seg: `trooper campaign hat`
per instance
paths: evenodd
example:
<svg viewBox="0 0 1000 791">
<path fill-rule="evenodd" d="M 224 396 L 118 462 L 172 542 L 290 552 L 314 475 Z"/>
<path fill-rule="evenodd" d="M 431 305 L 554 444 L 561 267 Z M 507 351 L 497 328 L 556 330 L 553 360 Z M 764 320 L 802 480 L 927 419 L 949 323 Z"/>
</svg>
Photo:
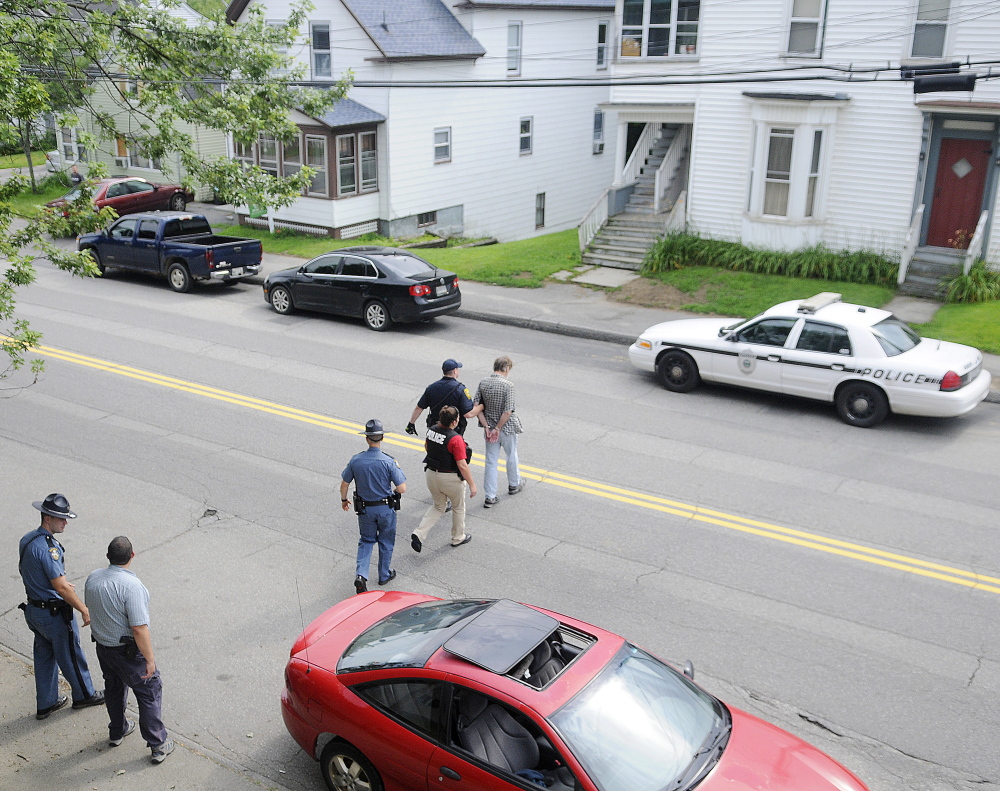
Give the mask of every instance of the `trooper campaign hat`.
<svg viewBox="0 0 1000 791">
<path fill-rule="evenodd" d="M 365 426 L 365 431 L 359 433 L 371 438 L 383 436 L 385 432 L 384 431 L 383 424 L 377 419 L 370 419 Z"/>
<path fill-rule="evenodd" d="M 57 493 L 52 493 L 45 498 L 44 501 L 36 501 L 32 503 L 33 507 L 43 513 L 54 517 L 66 519 L 73 519 L 77 517 L 77 514 L 71 511 L 68 500 L 63 494 Z"/>
</svg>

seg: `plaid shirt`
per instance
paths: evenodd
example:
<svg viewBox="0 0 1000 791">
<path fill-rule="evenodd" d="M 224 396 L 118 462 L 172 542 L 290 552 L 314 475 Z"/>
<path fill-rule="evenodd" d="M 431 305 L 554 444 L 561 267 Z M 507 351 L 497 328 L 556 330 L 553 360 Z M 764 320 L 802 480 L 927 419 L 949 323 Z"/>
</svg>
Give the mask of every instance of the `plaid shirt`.
<svg viewBox="0 0 1000 791">
<path fill-rule="evenodd" d="M 502 427 L 501 432 L 507 434 L 517 434 L 522 433 L 522 428 L 515 410 L 514 386 L 501 373 L 494 373 L 479 383 L 474 400 L 476 404 L 484 404 L 484 416 L 490 427 L 495 427 L 503 414 L 507 411 L 511 411 L 510 417 Z"/>
</svg>

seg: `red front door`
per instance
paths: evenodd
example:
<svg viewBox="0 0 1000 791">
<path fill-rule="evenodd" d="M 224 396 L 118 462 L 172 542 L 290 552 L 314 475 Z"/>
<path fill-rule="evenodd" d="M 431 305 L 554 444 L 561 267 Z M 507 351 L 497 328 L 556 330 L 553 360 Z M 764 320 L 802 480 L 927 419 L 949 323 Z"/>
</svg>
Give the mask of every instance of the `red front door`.
<svg viewBox="0 0 1000 791">
<path fill-rule="evenodd" d="M 982 207 L 984 189 L 992 151 L 990 142 L 983 140 L 944 138 L 941 143 L 926 245 L 966 249 L 976 228 Z"/>
</svg>

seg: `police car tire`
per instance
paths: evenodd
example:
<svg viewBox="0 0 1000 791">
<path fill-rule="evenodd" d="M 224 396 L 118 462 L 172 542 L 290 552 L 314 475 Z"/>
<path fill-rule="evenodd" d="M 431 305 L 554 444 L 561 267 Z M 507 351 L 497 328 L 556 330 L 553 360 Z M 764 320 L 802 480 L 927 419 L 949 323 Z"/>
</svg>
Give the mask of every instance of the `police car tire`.
<svg viewBox="0 0 1000 791">
<path fill-rule="evenodd" d="M 657 362 L 657 374 L 662 385 L 670 391 L 681 393 L 689 392 L 697 387 L 700 383 L 700 375 L 697 364 L 693 358 L 685 352 L 674 349 L 664 353 Z"/>
<path fill-rule="evenodd" d="M 849 425 L 859 427 L 872 427 L 884 421 L 889 412 L 889 405 L 886 395 L 879 387 L 865 382 L 855 381 L 850 381 L 840 386 L 836 394 L 835 403 L 839 417 Z"/>
<path fill-rule="evenodd" d="M 167 273 L 167 280 L 171 289 L 179 293 L 187 293 L 191 288 L 193 282 L 190 274 L 186 266 L 178 261 L 169 266 Z"/>
<path fill-rule="evenodd" d="M 367 326 L 371 329 L 378 332 L 382 332 L 387 330 L 391 327 L 393 322 L 386 304 L 378 300 L 372 300 L 365 304 L 363 311 L 364 320 Z"/>
<path fill-rule="evenodd" d="M 359 791 L 366 788 L 372 791 L 385 791 L 379 774 L 371 762 L 358 750 L 351 745 L 341 741 L 331 741 L 323 751 L 320 760 L 320 770 L 327 787 L 332 791 Z M 352 778 L 349 770 L 359 769 Z"/>
<path fill-rule="evenodd" d="M 276 286 L 271 289 L 269 297 L 270 304 L 276 312 L 283 315 L 292 313 L 294 310 L 294 304 L 292 300 L 290 292 L 283 286 Z"/>
</svg>

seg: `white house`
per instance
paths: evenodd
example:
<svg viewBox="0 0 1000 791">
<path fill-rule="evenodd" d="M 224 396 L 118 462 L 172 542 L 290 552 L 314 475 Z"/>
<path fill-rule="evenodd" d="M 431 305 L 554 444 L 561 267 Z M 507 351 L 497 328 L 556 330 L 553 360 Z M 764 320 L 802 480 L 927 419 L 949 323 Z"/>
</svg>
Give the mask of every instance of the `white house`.
<svg viewBox="0 0 1000 791">
<path fill-rule="evenodd" d="M 316 0 L 300 46 L 290 54 L 307 66 L 313 83 L 335 82 L 346 68 L 353 71 L 356 87 L 323 118 L 294 117 L 302 135 L 288 144 L 262 136 L 252 148 L 234 150 L 232 155 L 287 173 L 306 163 L 320 170 L 307 194 L 273 215 L 279 224 L 325 230 L 345 239 L 375 230 L 397 237 L 433 230 L 511 240 L 575 227 L 614 177 L 614 154 L 605 146 L 604 129 L 613 122 L 602 108 L 608 101 L 609 36 L 614 0 L 326 0 Z M 288 14 L 288 0 L 232 0 L 226 14 L 236 24 L 252 2 L 263 5 L 267 21 L 282 22 Z M 562 77 L 558 86 L 532 86 L 533 79 Z M 571 80 L 585 80 L 584 86 L 565 86 Z"/>
<path fill-rule="evenodd" d="M 608 129 L 617 158 L 607 203 L 586 218 L 581 241 L 589 242 L 610 205 L 611 226 L 623 220 L 614 216 L 636 192 L 651 192 L 652 166 L 642 171 L 643 160 L 670 165 L 656 188 L 657 227 L 686 227 L 702 234 L 768 248 L 793 249 L 820 244 L 836 249 L 871 249 L 909 261 L 916 252 L 908 286 L 916 292 L 963 263 L 965 247 L 1000 262 L 1000 223 L 994 222 L 998 199 L 1000 83 L 986 79 L 1000 35 L 1000 5 L 969 0 L 902 0 L 890 4 L 839 0 L 618 0 L 613 22 L 612 87 L 606 110 L 617 115 L 617 129 Z M 954 83 L 950 90 L 915 94 L 913 76 L 925 84 L 927 73 Z M 599 236 L 591 245 L 590 258 L 615 255 Z"/>
</svg>

